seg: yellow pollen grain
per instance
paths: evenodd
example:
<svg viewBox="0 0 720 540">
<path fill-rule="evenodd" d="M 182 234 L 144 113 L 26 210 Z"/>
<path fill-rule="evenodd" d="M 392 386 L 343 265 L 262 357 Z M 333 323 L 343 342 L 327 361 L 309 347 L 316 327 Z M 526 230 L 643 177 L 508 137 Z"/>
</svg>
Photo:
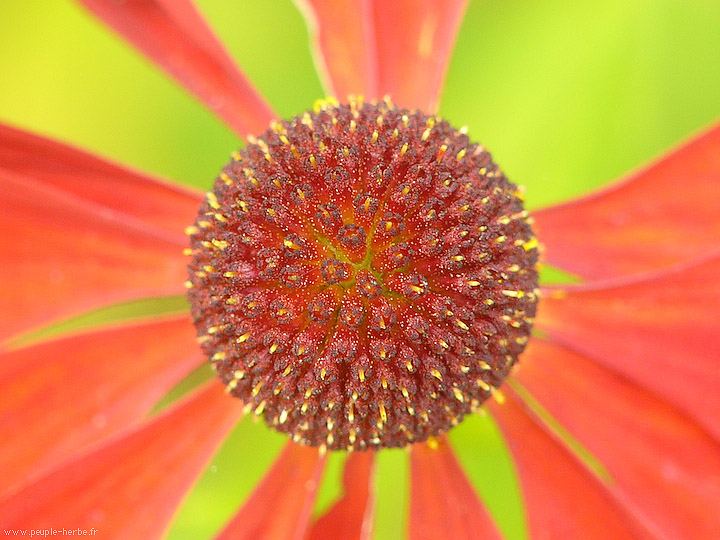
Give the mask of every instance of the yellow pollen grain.
<svg viewBox="0 0 720 540">
<path fill-rule="evenodd" d="M 500 235 L 502 236 L 498 236 L 494 241 L 494 243 L 502 243 L 506 241 L 507 239 L 508 238 L 504 235 Z"/>
<path fill-rule="evenodd" d="M 416 285 L 409 285 L 410 288 L 415 292 L 419 294 L 422 294 L 424 291 L 425 290 L 421 287 Z"/>
<path fill-rule="evenodd" d="M 484 380 L 480 378 L 476 380 L 476 385 L 481 388 L 486 392 L 491 390 L 491 387 Z"/>
<path fill-rule="evenodd" d="M 184 283 L 184 287 L 187 289 L 191 289 L 194 286 L 192 282 L 188 280 L 187 279 Z"/>
<path fill-rule="evenodd" d="M 309 160 L 313 168 L 317 168 L 317 161 L 315 155 L 311 154 L 309 157 Z"/>
<path fill-rule="evenodd" d="M 211 240 L 211 241 L 214 246 L 219 249 L 226 249 L 229 245 L 227 241 L 218 240 L 216 239 Z"/>
<path fill-rule="evenodd" d="M 525 251 L 529 251 L 538 247 L 538 241 L 536 237 L 532 237 L 527 241 L 522 244 L 522 246 Z"/>
<path fill-rule="evenodd" d="M 459 401 L 463 403 L 465 399 L 464 395 L 461 390 L 455 387 L 454 386 L 453 391 L 454 397 Z"/>
<path fill-rule="evenodd" d="M 292 369 L 292 367 L 291 366 L 287 366 L 285 370 L 283 371 L 282 375 L 285 376 L 289 375 L 291 373 Z"/>
<path fill-rule="evenodd" d="M 357 128 L 357 124 L 355 120 L 354 119 L 350 121 L 350 125 L 349 129 L 351 133 L 353 133 L 355 132 Z"/>
<path fill-rule="evenodd" d="M 441 381 L 443 380 L 442 374 L 436 369 L 434 368 L 430 370 L 430 373 L 436 378 Z"/>
<path fill-rule="evenodd" d="M 525 296 L 525 292 L 521 290 L 502 290 L 501 293 L 506 296 L 516 298 L 522 298 Z"/>
<path fill-rule="evenodd" d="M 373 144 L 377 142 L 379 135 L 378 131 L 376 130 L 375 129 L 371 137 L 371 144 Z"/>
<path fill-rule="evenodd" d="M 278 345 L 276 344 L 272 344 L 269 349 L 270 354 L 272 354 L 278 349 Z"/>
<path fill-rule="evenodd" d="M 235 379 L 239 380 L 243 379 L 245 375 L 245 371 L 243 370 L 237 370 L 235 371 L 234 371 L 233 375 Z"/>
<path fill-rule="evenodd" d="M 251 396 L 253 397 L 257 396 L 261 389 L 263 385 L 263 381 L 259 381 L 252 390 L 251 392 Z"/>
<path fill-rule="evenodd" d="M 199 230 L 196 226 L 189 226 L 185 228 L 185 234 L 187 235 L 191 235 L 196 234 L 200 231 Z"/>
<path fill-rule="evenodd" d="M 365 381 L 365 373 L 363 369 L 361 368 L 359 368 L 359 373 L 358 373 L 360 381 L 363 382 Z"/>
<path fill-rule="evenodd" d="M 246 341 L 252 335 L 251 332 L 246 332 L 246 333 L 237 338 L 236 341 L 238 343 L 242 343 Z"/>
<path fill-rule="evenodd" d="M 442 161 L 443 158 L 448 148 L 447 144 L 442 144 L 438 152 L 437 159 L 438 162 Z"/>
<path fill-rule="evenodd" d="M 405 399 L 409 399 L 409 393 L 406 387 L 402 387 L 401 390 L 401 392 Z"/>
<path fill-rule="evenodd" d="M 210 206 L 217 211 L 220 207 L 216 195 L 212 192 L 207 192 L 206 194 L 206 198 L 209 206 Z"/>
<path fill-rule="evenodd" d="M 466 284 L 471 287 L 475 287 L 481 285 L 481 284 L 479 281 L 475 280 L 468 280 L 470 281 L 466 281 Z"/>
<path fill-rule="evenodd" d="M 408 360 L 405 365 L 407 370 L 411 373 L 415 371 L 414 370 L 412 363 Z"/>
<path fill-rule="evenodd" d="M 463 149 L 459 151 L 456 156 L 456 160 L 459 161 L 463 159 L 466 155 L 466 149 Z"/>
<path fill-rule="evenodd" d="M 379 404 L 380 417 L 381 417 L 383 423 L 387 423 L 387 415 L 386 410 L 382 401 Z"/>
<path fill-rule="evenodd" d="M 465 330 L 469 330 L 469 327 L 462 321 L 458 319 L 456 319 L 456 325 L 460 327 L 461 329 Z"/>
<path fill-rule="evenodd" d="M 288 417 L 288 410 L 284 409 L 283 409 L 280 414 L 279 421 L 280 424 L 284 424 L 286 421 Z"/>
<path fill-rule="evenodd" d="M 402 156 L 404 156 L 408 149 L 409 148 L 407 143 L 404 143 L 402 147 L 401 148 L 399 155 Z"/>
<path fill-rule="evenodd" d="M 261 415 L 263 412 L 265 408 L 266 404 L 266 400 L 263 400 L 258 406 L 255 410 L 254 413 L 257 415 Z"/>
</svg>

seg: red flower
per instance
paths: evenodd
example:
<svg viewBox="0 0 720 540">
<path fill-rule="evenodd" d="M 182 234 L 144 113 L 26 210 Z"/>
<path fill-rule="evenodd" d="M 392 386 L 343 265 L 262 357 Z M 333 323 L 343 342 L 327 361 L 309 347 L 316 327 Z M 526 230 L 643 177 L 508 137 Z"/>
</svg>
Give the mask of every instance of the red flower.
<svg viewBox="0 0 720 540">
<path fill-rule="evenodd" d="M 535 230 L 545 248 L 545 260 L 585 279 L 580 285 L 545 288 L 535 328 L 539 330 L 499 398 L 487 406 L 507 440 L 519 474 L 531 538 L 632 538 L 687 539 L 720 537 L 720 332 L 720 159 L 720 126 L 716 126 L 647 168 L 589 197 L 537 212 Z M 156 317 L 14 348 L 9 339 L 43 324 L 114 302 L 182 292 L 186 274 L 184 227 L 194 220 L 201 195 L 100 160 L 81 151 L 8 127 L 1 127 L 0 139 L 2 282 L 7 285 L 0 301 L 0 336 L 6 345 L 0 361 L 0 522 L 5 529 L 81 529 L 102 538 L 160 539 L 184 495 L 241 414 L 242 404 L 225 396 L 217 382 L 209 383 L 159 414 L 148 415 L 155 402 L 202 361 L 187 315 Z M 433 111 L 465 1 L 430 2 L 419 11 L 405 1 L 362 3 L 310 0 L 305 8 L 316 29 L 322 71 L 333 94 L 391 95 L 401 105 Z M 275 116 L 236 68 L 192 5 L 180 0 L 132 0 L 122 3 L 85 0 L 84 5 L 132 42 L 204 102 L 242 136 L 263 131 Z M 345 495 L 325 514 L 314 520 L 310 512 L 326 458 L 314 448 L 288 443 L 275 465 L 218 538 L 369 538 L 373 513 L 373 453 L 351 453 L 345 468 Z M 410 538 L 501 538 L 443 436 L 432 443 L 411 445 Z M 397 19 L 405 21 L 402 40 L 395 39 Z"/>
</svg>

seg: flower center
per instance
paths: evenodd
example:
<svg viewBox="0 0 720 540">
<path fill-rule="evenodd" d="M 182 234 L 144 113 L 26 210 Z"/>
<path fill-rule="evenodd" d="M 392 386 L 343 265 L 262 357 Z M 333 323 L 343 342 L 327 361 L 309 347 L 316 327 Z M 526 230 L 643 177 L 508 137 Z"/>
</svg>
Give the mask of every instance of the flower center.
<svg viewBox="0 0 720 540">
<path fill-rule="evenodd" d="M 330 100 L 291 120 L 276 123 L 260 137 L 252 139 L 222 171 L 189 233 L 191 238 L 188 293 L 201 345 L 229 391 L 277 430 L 291 434 L 295 441 L 335 449 L 360 449 L 403 446 L 446 431 L 486 400 L 505 378 L 528 341 L 537 303 L 537 243 L 517 188 L 507 180 L 484 147 L 470 142 L 466 134 L 439 118 L 395 107 L 389 101 L 365 103 L 359 98 L 342 105 Z"/>
</svg>

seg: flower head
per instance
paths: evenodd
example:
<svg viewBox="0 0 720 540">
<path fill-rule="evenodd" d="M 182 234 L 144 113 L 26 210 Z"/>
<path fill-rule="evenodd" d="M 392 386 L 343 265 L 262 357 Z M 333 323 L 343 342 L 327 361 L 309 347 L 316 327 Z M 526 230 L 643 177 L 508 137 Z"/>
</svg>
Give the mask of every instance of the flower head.
<svg viewBox="0 0 720 540">
<path fill-rule="evenodd" d="M 10 127 L 0 127 L 3 281 L 11 285 L 0 302 L 3 339 L 75 313 L 122 300 L 188 291 L 203 354 L 187 314 L 132 321 L 28 343 L 5 341 L 0 364 L 1 522 L 11 529 L 79 528 L 106 538 L 161 538 L 183 497 L 246 407 L 303 444 L 288 443 L 271 470 L 215 538 L 370 538 L 374 512 L 375 452 L 351 452 L 344 461 L 343 493 L 316 517 L 312 509 L 330 448 L 362 449 L 406 445 L 410 447 L 410 538 L 501 538 L 500 531 L 465 474 L 444 432 L 471 411 L 489 411 L 505 437 L 518 475 L 530 538 L 713 538 L 720 529 L 720 421 L 717 320 L 720 307 L 719 127 L 714 127 L 619 184 L 582 199 L 534 212 L 534 225 L 522 206 L 522 197 L 481 147 L 434 114 L 449 52 L 466 3 L 460 1 L 429 2 L 414 10 L 405 2 L 308 2 L 302 6 L 311 21 L 325 83 L 337 95 L 364 94 L 341 104 L 329 98 L 291 120 L 279 121 L 230 59 L 190 2 L 141 0 L 116 3 L 88 0 L 81 2 L 171 74 L 247 140 L 205 196 L 117 166 L 83 152 Z M 157 413 L 156 402 L 203 360 L 208 357 L 235 400 L 214 380 Z M 539 241 L 546 261 L 578 275 L 582 282 L 536 289 Z M 525 350 L 533 320 L 538 331 Z M 406 21 L 398 40 L 397 20 Z"/>
<path fill-rule="evenodd" d="M 537 243 L 516 186 L 509 183 L 485 149 L 442 120 L 387 103 L 367 102 L 353 98 L 349 104 L 323 103 L 315 111 L 275 125 L 234 156 L 219 177 L 191 229 L 189 296 L 203 348 L 229 391 L 274 427 L 292 435 L 295 441 L 337 449 L 399 447 L 443 433 L 487 399 L 502 382 L 527 344 L 537 301 Z"/>
</svg>

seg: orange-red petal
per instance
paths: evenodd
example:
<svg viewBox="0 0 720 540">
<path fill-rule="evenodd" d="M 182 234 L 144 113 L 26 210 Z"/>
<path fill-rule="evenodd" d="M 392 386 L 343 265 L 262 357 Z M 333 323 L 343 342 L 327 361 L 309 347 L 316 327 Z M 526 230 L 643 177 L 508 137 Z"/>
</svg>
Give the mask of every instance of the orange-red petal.
<svg viewBox="0 0 720 540">
<path fill-rule="evenodd" d="M 369 540 L 372 534 L 375 500 L 373 486 L 374 461 L 375 453 L 369 452 L 352 452 L 346 460 L 343 480 L 344 494 L 330 509 L 315 522 L 307 536 L 307 540 Z"/>
<path fill-rule="evenodd" d="M 543 429 L 531 419 L 518 403 L 514 394 L 508 389 L 506 401 L 502 404 L 491 402 L 490 409 L 506 439 L 518 470 L 526 511 L 530 539 L 563 540 L 574 538 L 589 540 L 652 538 L 643 527 L 627 514 L 596 477 L 592 474 L 572 455 Z"/>
<path fill-rule="evenodd" d="M 6 498 L 0 501 L 0 521 L 6 529 L 96 529 L 96 537 L 117 540 L 151 540 L 161 538 L 179 504 L 241 413 L 241 403 L 228 397 L 219 383 L 214 382 L 160 416 L 85 455 L 67 463 Z"/>
<path fill-rule="evenodd" d="M 3 291 L 0 297 L 0 341 L 41 324 L 107 304 L 149 296 L 180 294 L 184 292 L 183 282 L 186 278 L 186 258 L 182 254 L 183 244 L 173 235 L 89 200 L 80 198 L 47 183 L 0 169 L 0 231 L 0 252 L 2 256 L 0 275 Z"/>
<path fill-rule="evenodd" d="M 662 531 L 665 538 L 676 540 L 692 538 L 720 538 L 720 445 L 678 411 L 627 380 L 612 373 L 596 363 L 553 343 L 536 339 L 531 344 L 516 377 L 550 414 L 597 458 L 612 477 L 611 487 L 651 529 Z"/>
<path fill-rule="evenodd" d="M 66 458 L 79 450 L 124 428 L 140 419 L 180 379 L 201 362 L 201 356 L 194 338 L 194 329 L 188 317 L 184 315 L 139 323 L 127 324 L 75 335 L 0 354 L 0 441 L 0 470 L 4 470 L 0 484 L 0 493 Z"/>
<path fill-rule="evenodd" d="M 260 133 L 266 129 L 275 115 L 234 62 L 208 26 L 203 17 L 189 0 L 126 0 L 122 2 L 109 2 L 105 0 L 77 0 L 87 9 L 130 42 L 156 64 L 165 70 L 241 136 Z"/>
<path fill-rule="evenodd" d="M 389 94 L 399 106 L 420 109 L 428 113 L 435 112 L 458 30 L 467 5 L 467 0 L 374 0 L 374 25 L 378 63 L 378 91 L 380 95 Z"/>
<path fill-rule="evenodd" d="M 316 65 L 327 92 L 343 100 L 350 94 L 359 94 L 372 98 L 377 96 L 377 59 L 373 23 L 372 0 L 295 0 L 307 20 L 307 25 L 313 41 L 313 52 Z"/>
<path fill-rule="evenodd" d="M 216 538 L 216 540 L 302 540 L 307 532 L 314 502 L 326 460 L 318 449 L 289 442 L 276 460 L 272 467 L 242 507 Z"/>
<path fill-rule="evenodd" d="M 669 401 L 688 414 L 720 441 L 720 372 L 718 361 L 720 355 L 720 251 L 707 257 L 651 276 L 620 282 L 575 287 L 564 291 L 549 291 L 543 299 L 536 325 L 553 340 L 581 353 L 630 379 Z"/>
<path fill-rule="evenodd" d="M 665 267 L 700 255 L 720 247 L 720 125 L 716 125 L 670 154 L 619 183 L 584 198 L 535 212 L 536 231 L 546 250 L 546 261 L 585 278 L 601 278 L 625 275 Z"/>
<path fill-rule="evenodd" d="M 201 193 L 129 169 L 106 161 L 81 150 L 0 123 L 0 169 L 28 177 L 86 201 L 96 204 L 144 224 L 148 224 L 165 231 L 183 244 L 183 229 L 194 221 L 202 199 Z"/>
<path fill-rule="evenodd" d="M 443 538 L 458 540 L 490 540 L 502 538 L 496 526 L 475 492 L 453 453 L 445 437 L 437 439 L 436 444 L 420 443 L 411 446 L 411 491 L 409 525 L 409 540 L 433 540 Z"/>
</svg>

